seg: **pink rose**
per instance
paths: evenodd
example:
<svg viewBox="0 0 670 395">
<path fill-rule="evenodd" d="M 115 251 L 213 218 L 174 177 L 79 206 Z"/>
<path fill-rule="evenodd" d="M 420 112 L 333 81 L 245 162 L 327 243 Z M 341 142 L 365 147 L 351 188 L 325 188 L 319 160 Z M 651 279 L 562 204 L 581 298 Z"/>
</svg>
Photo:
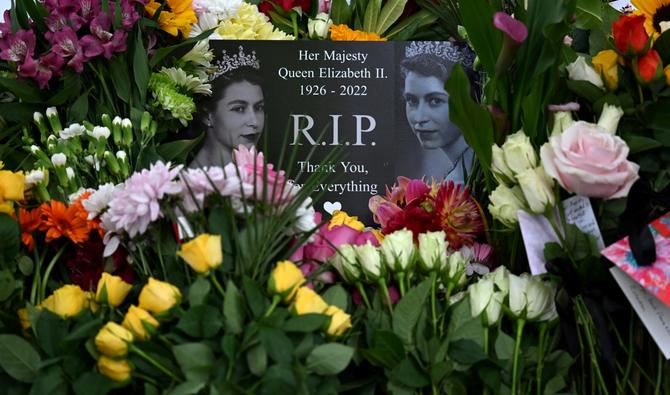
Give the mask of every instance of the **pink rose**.
<svg viewBox="0 0 670 395">
<path fill-rule="evenodd" d="M 541 159 L 547 174 L 558 181 L 563 188 L 578 195 L 608 199 L 626 197 L 633 183 L 638 179 L 639 166 L 627 160 L 629 148 L 623 139 L 608 132 L 594 124 L 580 121 L 570 126 L 562 134 L 552 137 L 541 148 L 540 153 Z"/>
</svg>

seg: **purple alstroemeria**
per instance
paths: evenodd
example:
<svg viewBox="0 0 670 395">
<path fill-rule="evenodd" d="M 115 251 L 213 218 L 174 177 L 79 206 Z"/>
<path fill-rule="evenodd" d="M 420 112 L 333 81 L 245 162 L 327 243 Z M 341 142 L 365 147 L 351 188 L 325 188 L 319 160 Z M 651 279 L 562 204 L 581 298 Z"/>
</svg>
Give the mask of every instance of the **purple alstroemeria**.
<svg viewBox="0 0 670 395">
<path fill-rule="evenodd" d="M 87 23 L 94 19 L 100 12 L 100 0 L 78 0 L 80 6 L 79 10 L 79 14 Z"/>
<path fill-rule="evenodd" d="M 503 32 L 507 36 L 508 36 L 517 43 L 520 44 L 527 38 L 528 34 L 528 30 L 524 23 L 503 12 L 496 12 L 493 19 L 493 23 L 495 27 Z"/>
<path fill-rule="evenodd" d="M 20 29 L 14 34 L 7 35 L 0 43 L 0 59 L 21 63 L 27 58 L 32 58 L 34 53 L 36 40 L 35 33 L 31 30 Z"/>
<path fill-rule="evenodd" d="M 11 20 L 10 11 L 6 10 L 3 15 L 4 19 L 4 20 L 0 25 L 0 41 L 2 41 L 8 37 L 12 33 L 11 24 Z"/>
<path fill-rule="evenodd" d="M 79 40 L 73 29 L 67 27 L 60 31 L 53 34 L 52 51 L 64 58 L 71 58 L 67 61 L 67 65 L 72 68 L 78 73 L 83 72 L 83 64 L 85 60 L 83 50 L 79 44 Z"/>
<path fill-rule="evenodd" d="M 120 52 L 126 50 L 126 45 L 127 33 L 119 29 L 113 33 L 110 31 L 111 27 L 111 20 L 108 14 L 100 13 L 94 19 L 91 23 L 90 28 L 92 34 L 82 37 L 80 41 L 85 57 L 89 59 L 102 54 L 106 59 L 110 59 L 115 52 Z"/>
<path fill-rule="evenodd" d="M 121 1 L 121 24 L 124 29 L 129 31 L 133 28 L 135 24 L 140 18 L 140 16 L 135 7 L 135 3 L 129 0 Z"/>
<path fill-rule="evenodd" d="M 38 61 L 35 73 L 32 77 L 38 84 L 41 89 L 44 89 L 53 76 L 57 76 L 62 74 L 62 69 L 65 62 L 64 61 L 63 57 L 53 52 L 51 52 L 46 55 L 42 56 Z"/>
</svg>

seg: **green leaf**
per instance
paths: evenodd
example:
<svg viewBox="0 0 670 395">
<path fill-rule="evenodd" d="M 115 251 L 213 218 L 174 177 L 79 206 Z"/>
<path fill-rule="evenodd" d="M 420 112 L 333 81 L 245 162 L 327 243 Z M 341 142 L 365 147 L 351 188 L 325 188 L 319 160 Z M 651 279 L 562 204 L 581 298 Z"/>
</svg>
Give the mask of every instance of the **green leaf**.
<svg viewBox="0 0 670 395">
<path fill-rule="evenodd" d="M 335 375 L 341 372 L 347 367 L 353 356 L 354 352 L 354 348 L 338 343 L 327 343 L 314 348 L 307 358 L 307 368 L 321 375 Z"/>
<path fill-rule="evenodd" d="M 566 83 L 568 88 L 573 92 L 590 102 L 595 102 L 601 98 L 605 93 L 602 89 L 591 83 L 587 81 L 566 80 Z"/>
<path fill-rule="evenodd" d="M 459 10 L 463 25 L 466 29 L 471 43 L 480 60 L 483 67 L 490 75 L 494 75 L 497 58 L 502 45 L 502 33 L 494 27 L 492 22 L 495 10 L 488 0 L 469 0 L 459 2 Z"/>
<path fill-rule="evenodd" d="M 12 219 L 8 214 L 0 214 L 0 265 L 4 262 L 8 263 L 13 261 L 18 253 L 20 243 L 19 239 L 20 233 L 20 229 L 18 223 Z"/>
<path fill-rule="evenodd" d="M 244 310 L 244 302 L 239 291 L 232 281 L 228 281 L 226 288 L 223 307 L 224 317 L 226 321 L 226 328 L 230 333 L 238 334 L 242 332 L 245 317 Z"/>
<path fill-rule="evenodd" d="M 72 98 L 80 96 L 81 84 L 81 77 L 76 73 L 72 70 L 68 70 L 62 79 L 63 80 L 63 84 L 62 88 L 58 89 L 57 93 L 51 97 L 47 103 L 53 106 L 61 106 L 63 105 Z"/>
<path fill-rule="evenodd" d="M 174 356 L 187 380 L 196 382 L 207 381 L 209 380 L 210 373 L 214 363 L 214 355 L 210 347 L 202 343 L 186 343 L 173 346 L 172 349 Z"/>
<path fill-rule="evenodd" d="M 117 96 L 126 103 L 130 103 L 131 91 L 131 84 L 127 67 L 125 56 L 116 55 L 110 62 L 109 67 L 111 80 Z"/>
<path fill-rule="evenodd" d="M 381 10 L 378 17 L 377 24 L 374 31 L 380 35 L 383 35 L 398 19 L 401 16 L 406 4 L 407 4 L 407 0 L 388 0 Z"/>
<path fill-rule="evenodd" d="M 395 367 L 404 357 L 405 355 L 404 347 L 401 339 L 396 334 L 391 331 L 379 330 L 374 333 L 372 341 L 372 348 L 364 351 L 363 355 L 370 360 L 373 364 L 380 365 L 388 369 Z"/>
<path fill-rule="evenodd" d="M 329 321 L 330 317 L 326 315 L 322 314 L 306 314 L 293 317 L 286 321 L 283 328 L 286 332 L 302 332 L 306 333 L 316 331 L 324 327 Z"/>
<path fill-rule="evenodd" d="M 453 69 L 452 73 L 444 88 L 449 92 L 449 112 L 451 120 L 459 127 L 468 143 L 474 150 L 477 158 L 485 169 L 490 169 L 492 151 L 491 148 L 494 142 L 494 132 L 491 117 L 488 111 L 473 100 L 470 91 L 470 80 L 460 64 L 457 64 Z M 469 1 L 461 4 L 469 4 Z"/>
<path fill-rule="evenodd" d="M 6 269 L 2 269 L 4 270 L 0 270 L 0 301 L 5 301 L 9 299 L 16 289 L 15 282 L 12 272 Z"/>
<path fill-rule="evenodd" d="M 211 35 L 216 29 L 212 28 L 194 37 L 189 38 L 171 46 L 163 47 L 157 49 L 152 57 L 150 64 L 152 68 L 158 65 L 164 58 L 170 54 L 175 50 L 184 46 L 194 44 Z"/>
<path fill-rule="evenodd" d="M 42 93 L 36 85 L 28 80 L 19 80 L 6 77 L 0 77 L 0 85 L 10 91 L 23 101 L 29 103 L 42 103 L 44 100 Z"/>
<path fill-rule="evenodd" d="M 199 393 L 201 389 L 205 387 L 206 382 L 202 381 L 187 381 L 180 384 L 170 391 L 167 395 L 190 395 Z"/>
<path fill-rule="evenodd" d="M 102 317 L 98 317 L 77 325 L 73 329 L 63 340 L 67 342 L 86 338 L 91 337 L 98 332 L 103 323 Z"/>
<path fill-rule="evenodd" d="M 34 266 L 33 260 L 29 257 L 25 255 L 21 255 L 17 260 L 19 270 L 24 276 L 28 276 L 29 275 L 33 272 Z"/>
<path fill-rule="evenodd" d="M 89 371 L 79 376 L 73 384 L 73 390 L 76 395 L 105 395 L 119 384 L 96 372 Z"/>
<path fill-rule="evenodd" d="M 219 310 L 209 305 L 199 305 L 189 309 L 180 319 L 176 327 L 188 335 L 195 338 L 199 338 L 203 337 L 207 338 L 212 337 L 220 331 L 222 324 L 221 314 Z"/>
<path fill-rule="evenodd" d="M 630 154 L 634 154 L 657 148 L 663 146 L 662 143 L 654 139 L 636 134 L 631 134 L 624 136 L 624 138 L 630 149 Z"/>
<path fill-rule="evenodd" d="M 334 24 L 347 24 L 351 18 L 352 13 L 352 9 L 349 5 L 346 0 L 333 0 L 331 6 L 330 16 Z"/>
<path fill-rule="evenodd" d="M 461 339 L 450 343 L 448 351 L 448 354 L 450 358 L 459 363 L 466 365 L 471 365 L 488 358 L 484 352 L 482 347 L 474 341 L 466 339 Z"/>
<path fill-rule="evenodd" d="M 205 301 L 211 289 L 211 284 L 203 276 L 199 276 L 191 285 L 189 289 L 188 294 L 189 305 L 192 307 L 203 304 Z"/>
<path fill-rule="evenodd" d="M 260 336 L 261 342 L 269 355 L 275 362 L 290 362 L 292 359 L 293 349 L 293 345 L 291 341 L 284 332 L 278 329 L 269 327 L 261 327 L 260 332 Z"/>
<path fill-rule="evenodd" d="M 333 305 L 338 307 L 345 311 L 348 309 L 348 304 L 349 294 L 341 285 L 337 284 L 327 289 L 322 295 L 324 301 L 330 305 Z"/>
<path fill-rule="evenodd" d="M 246 355 L 247 364 L 248 364 L 250 372 L 255 376 L 262 377 L 265 372 L 267 368 L 267 354 L 263 345 L 259 343 L 248 351 Z"/>
<path fill-rule="evenodd" d="M 430 381 L 425 372 L 421 370 L 421 369 L 412 358 L 409 357 L 402 360 L 399 365 L 390 372 L 390 376 L 392 380 L 400 383 L 406 386 L 414 388 L 419 388 L 430 385 Z"/>
<path fill-rule="evenodd" d="M 185 161 L 188 154 L 193 151 L 204 137 L 204 134 L 201 135 L 193 139 L 188 139 L 178 140 L 162 144 L 157 147 L 157 153 L 166 161 Z"/>
<path fill-rule="evenodd" d="M 144 103 L 146 100 L 146 96 L 150 74 L 150 70 L 147 57 L 148 56 L 143 44 L 141 30 L 136 27 L 136 36 L 134 44 L 133 63 L 133 78 L 137 87 L 141 102 Z"/>
<path fill-rule="evenodd" d="M 393 317 L 393 332 L 406 344 L 412 344 L 413 340 L 413 333 L 420 314 L 423 308 L 430 289 L 431 283 L 430 279 L 426 279 L 414 288 L 411 289 L 396 305 Z"/>
<path fill-rule="evenodd" d="M 600 0 L 577 0 L 576 19 L 576 27 L 586 30 L 594 29 L 602 25 L 603 21 L 601 16 L 602 12 L 602 7 L 608 5 L 603 5 L 604 3 Z"/>
<path fill-rule="evenodd" d="M 653 47 L 659 54 L 664 66 L 670 64 L 670 30 L 666 30 L 665 32 L 661 34 L 658 38 L 654 40 Z"/>
<path fill-rule="evenodd" d="M 35 326 L 36 336 L 36 340 L 39 346 L 51 357 L 57 357 L 61 355 L 64 350 L 63 340 L 67 336 L 68 330 L 67 331 L 68 322 L 48 310 L 43 310 L 40 314 Z"/>
<path fill-rule="evenodd" d="M 558 375 L 549 380 L 546 385 L 545 388 L 544 394 L 547 395 L 552 395 L 557 393 L 564 388 L 565 388 L 566 384 L 564 379 L 562 376 Z"/>
<path fill-rule="evenodd" d="M 381 0 L 369 0 L 366 7 L 363 25 L 363 30 L 367 32 L 373 31 L 377 25 L 378 20 L 381 9 Z"/>
<path fill-rule="evenodd" d="M 515 343 L 514 339 L 502 331 L 499 331 L 494 346 L 497 358 L 501 360 L 508 360 L 512 359 L 514 350 Z"/>
<path fill-rule="evenodd" d="M 68 384 L 65 382 L 63 369 L 58 365 L 53 365 L 46 369 L 42 370 L 34 382 L 29 395 L 68 395 Z"/>
<path fill-rule="evenodd" d="M 88 93 L 85 93 L 80 96 L 77 99 L 71 106 L 68 110 L 68 121 L 72 122 L 85 120 L 88 112 L 88 105 L 89 107 L 88 98 Z"/>
<path fill-rule="evenodd" d="M 5 372 L 18 381 L 27 382 L 31 382 L 36 378 L 41 360 L 39 355 L 31 345 L 20 336 L 4 334 L 0 336 L 0 366 Z"/>
<path fill-rule="evenodd" d="M 242 280 L 245 299 L 250 310 L 255 318 L 259 318 L 264 314 L 268 304 L 266 299 L 261 288 L 258 283 L 247 276 L 244 276 Z"/>
</svg>

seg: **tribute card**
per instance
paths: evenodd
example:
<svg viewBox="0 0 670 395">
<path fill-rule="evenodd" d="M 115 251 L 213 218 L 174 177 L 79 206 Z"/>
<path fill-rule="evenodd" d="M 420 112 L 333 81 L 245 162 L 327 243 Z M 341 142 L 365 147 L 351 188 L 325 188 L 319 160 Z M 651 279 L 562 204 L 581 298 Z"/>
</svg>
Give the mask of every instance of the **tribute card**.
<svg viewBox="0 0 670 395">
<path fill-rule="evenodd" d="M 284 169 L 292 166 L 291 179 L 299 173 L 327 172 L 330 177 L 313 192 L 325 192 L 324 198 L 314 204 L 318 211 L 330 211 L 340 208 L 371 223 L 368 201 L 372 196 L 385 193 L 385 186 L 393 184 L 398 176 L 417 178 L 424 176 L 463 182 L 464 175 L 474 159 L 472 150 L 465 141 L 461 132 L 449 119 L 448 96 L 443 86 L 456 63 L 462 63 L 467 70 L 471 69 L 472 55 L 449 42 L 382 42 L 280 41 L 209 41 L 215 55 L 216 72 L 211 82 L 213 94 L 206 102 L 200 104 L 196 128 L 205 132 L 204 142 L 193 162 L 202 165 L 219 165 L 230 160 L 230 151 L 237 145 L 257 145 L 266 155 L 270 163 L 276 163 L 283 148 L 289 154 L 297 145 L 298 153 L 294 163 L 284 163 Z M 339 159 L 324 166 L 322 161 L 336 147 L 341 149 Z"/>
</svg>

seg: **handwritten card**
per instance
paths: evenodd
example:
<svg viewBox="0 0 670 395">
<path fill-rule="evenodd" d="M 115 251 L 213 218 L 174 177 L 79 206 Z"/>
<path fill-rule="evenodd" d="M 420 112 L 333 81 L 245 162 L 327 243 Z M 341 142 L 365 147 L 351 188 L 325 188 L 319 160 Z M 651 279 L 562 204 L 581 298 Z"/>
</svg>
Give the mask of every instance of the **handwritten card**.
<svg viewBox="0 0 670 395">
<path fill-rule="evenodd" d="M 635 311 L 666 358 L 670 360 L 670 307 L 660 302 L 657 298 L 645 291 L 645 289 L 633 280 L 618 267 L 612 267 L 610 271 L 616 281 L 623 291 Z"/>
<path fill-rule="evenodd" d="M 636 10 L 636 9 L 632 4 L 630 0 L 617 0 L 609 3 L 609 5 L 618 11 L 623 12 L 631 12 Z"/>
<path fill-rule="evenodd" d="M 648 225 L 655 241 L 656 255 L 656 261 L 650 265 L 644 266 L 638 265 L 632 253 L 628 238 L 626 237 L 609 246 L 600 252 L 615 264 L 626 274 L 666 305 L 670 307 L 670 212 L 653 221 Z"/>
<path fill-rule="evenodd" d="M 559 240 L 548 220 L 543 216 L 530 214 L 524 211 L 518 211 L 518 218 L 531 272 L 534 275 L 546 273 L 544 254 L 544 248 L 545 244 L 553 242 L 558 242 Z M 596 238 L 597 244 L 599 249 L 605 248 L 601 233 L 590 202 L 589 198 L 581 196 L 574 196 L 567 199 L 562 202 L 567 223 L 576 225 L 583 232 L 592 235 Z M 559 214 L 555 211 L 556 219 Z"/>
</svg>

